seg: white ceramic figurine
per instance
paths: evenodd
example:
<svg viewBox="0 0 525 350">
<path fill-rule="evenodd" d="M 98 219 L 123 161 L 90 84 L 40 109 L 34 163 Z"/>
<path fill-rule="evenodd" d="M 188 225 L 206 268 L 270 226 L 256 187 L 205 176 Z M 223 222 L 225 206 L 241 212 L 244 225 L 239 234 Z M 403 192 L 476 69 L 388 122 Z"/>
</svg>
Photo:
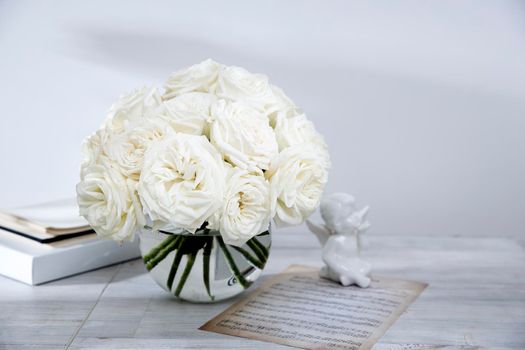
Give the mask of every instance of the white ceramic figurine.
<svg viewBox="0 0 525 350">
<path fill-rule="evenodd" d="M 354 197 L 346 193 L 334 193 L 324 198 L 321 203 L 320 209 L 324 224 L 317 224 L 307 220 L 308 227 L 318 238 L 322 246 L 322 258 L 326 265 L 322 268 L 320 273 L 321 277 L 330 279 L 340 283 L 344 286 L 355 284 L 363 288 L 369 287 L 370 281 L 369 275 L 372 266 L 367 262 L 360 259 L 361 240 L 360 235 L 368 229 L 370 225 L 366 218 L 369 208 L 368 206 L 358 210 L 356 206 Z"/>
</svg>

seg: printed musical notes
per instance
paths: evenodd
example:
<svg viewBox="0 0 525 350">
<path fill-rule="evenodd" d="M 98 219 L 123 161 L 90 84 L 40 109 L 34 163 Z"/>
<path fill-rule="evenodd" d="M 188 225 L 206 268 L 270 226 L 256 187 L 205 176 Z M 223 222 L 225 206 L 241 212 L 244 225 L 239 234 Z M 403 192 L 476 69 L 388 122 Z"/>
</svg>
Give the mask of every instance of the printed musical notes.
<svg viewBox="0 0 525 350">
<path fill-rule="evenodd" d="M 371 286 L 366 289 L 355 287 L 344 287 L 334 282 L 319 278 L 317 269 L 295 265 L 267 281 L 251 295 L 235 304 L 205 324 L 199 329 L 225 334 L 293 346 L 306 349 L 370 349 L 424 289 L 427 284 L 383 277 L 374 277 Z"/>
</svg>

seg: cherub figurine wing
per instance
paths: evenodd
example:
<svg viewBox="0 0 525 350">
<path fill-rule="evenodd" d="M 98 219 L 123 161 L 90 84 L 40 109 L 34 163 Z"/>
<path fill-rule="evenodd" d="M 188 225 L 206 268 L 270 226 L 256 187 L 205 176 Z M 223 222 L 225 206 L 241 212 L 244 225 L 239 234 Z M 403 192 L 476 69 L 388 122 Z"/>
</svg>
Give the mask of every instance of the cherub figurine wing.
<svg viewBox="0 0 525 350">
<path fill-rule="evenodd" d="M 319 241 L 322 247 L 323 247 L 330 236 L 330 232 L 325 226 L 321 224 L 317 224 L 309 220 L 306 220 L 306 223 L 310 231 L 315 234 Z"/>
</svg>

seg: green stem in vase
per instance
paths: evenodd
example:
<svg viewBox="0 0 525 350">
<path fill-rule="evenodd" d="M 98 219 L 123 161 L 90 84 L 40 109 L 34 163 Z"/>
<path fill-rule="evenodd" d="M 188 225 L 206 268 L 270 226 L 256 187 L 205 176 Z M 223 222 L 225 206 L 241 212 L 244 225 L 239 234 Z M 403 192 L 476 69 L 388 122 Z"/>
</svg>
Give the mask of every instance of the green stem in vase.
<svg viewBox="0 0 525 350">
<path fill-rule="evenodd" d="M 253 241 L 258 247 L 264 255 L 265 259 L 264 261 L 266 261 L 267 260 L 269 256 L 269 252 L 268 248 L 263 245 L 257 238 L 258 237 L 253 237 Z"/>
<path fill-rule="evenodd" d="M 164 249 L 160 250 L 160 253 L 154 258 L 150 259 L 148 263 L 146 264 L 146 268 L 149 270 L 153 269 L 156 265 L 166 258 L 172 251 L 178 248 L 180 242 L 182 237 L 178 236 L 170 242 Z"/>
<path fill-rule="evenodd" d="M 154 258 L 159 254 L 161 250 L 167 247 L 172 241 L 176 239 L 176 237 L 172 235 L 170 235 L 158 245 L 152 249 L 150 251 L 148 254 L 144 255 L 143 259 L 144 263 L 148 263 L 148 261 Z"/>
<path fill-rule="evenodd" d="M 214 300 L 214 295 L 213 297 L 210 291 L 210 259 L 211 253 L 213 246 L 213 237 L 209 237 L 209 238 L 203 250 L 203 277 L 206 290 L 211 300 Z"/>
<path fill-rule="evenodd" d="M 227 262 L 230 268 L 230 269 L 241 286 L 245 289 L 251 284 L 244 278 L 244 277 L 240 272 L 235 262 L 225 244 L 222 238 L 223 237 L 217 236 L 217 240 Z"/>
<path fill-rule="evenodd" d="M 195 252 L 190 253 L 187 258 L 186 265 L 180 280 L 175 291 L 175 296 L 177 296 L 178 297 L 182 290 L 194 264 L 197 253 L 197 251 L 193 251 Z"/>
<path fill-rule="evenodd" d="M 236 246 L 232 246 L 232 248 L 233 248 L 241 254 L 247 260 L 253 265 L 259 268 L 259 269 L 263 269 L 264 267 L 264 263 L 260 261 L 256 258 L 251 255 L 250 253 L 245 250 L 241 248 Z"/>
<path fill-rule="evenodd" d="M 265 262 L 267 260 L 265 255 L 264 253 L 254 241 L 255 238 L 249 239 L 246 243 L 250 248 L 256 255 L 261 262 Z"/>
<path fill-rule="evenodd" d="M 169 274 L 167 281 L 167 286 L 170 291 L 171 291 L 174 279 L 182 258 L 183 254 L 184 246 L 187 240 L 187 237 L 181 236 L 177 236 L 180 238 L 176 254 L 173 261 Z"/>
</svg>

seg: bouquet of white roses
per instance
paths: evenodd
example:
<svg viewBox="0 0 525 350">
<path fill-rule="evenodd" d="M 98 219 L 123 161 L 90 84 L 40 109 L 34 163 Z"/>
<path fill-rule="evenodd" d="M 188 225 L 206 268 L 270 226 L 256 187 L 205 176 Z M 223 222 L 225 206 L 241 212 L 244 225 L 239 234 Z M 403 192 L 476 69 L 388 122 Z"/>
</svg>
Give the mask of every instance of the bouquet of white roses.
<svg viewBox="0 0 525 350">
<path fill-rule="evenodd" d="M 81 214 L 99 235 L 121 241 L 132 238 L 137 230 L 146 226 L 168 231 L 181 230 L 193 233 L 204 228 L 218 231 L 227 244 L 240 246 L 253 237 L 267 230 L 272 219 L 279 225 L 294 225 L 302 223 L 317 207 L 326 181 L 330 162 L 326 146 L 322 137 L 296 105 L 277 87 L 270 84 L 264 75 L 250 73 L 242 68 L 222 65 L 210 59 L 170 75 L 162 88 L 144 88 L 121 97 L 111 108 L 107 118 L 100 129 L 85 141 L 80 182 L 77 186 L 78 202 Z"/>
</svg>

